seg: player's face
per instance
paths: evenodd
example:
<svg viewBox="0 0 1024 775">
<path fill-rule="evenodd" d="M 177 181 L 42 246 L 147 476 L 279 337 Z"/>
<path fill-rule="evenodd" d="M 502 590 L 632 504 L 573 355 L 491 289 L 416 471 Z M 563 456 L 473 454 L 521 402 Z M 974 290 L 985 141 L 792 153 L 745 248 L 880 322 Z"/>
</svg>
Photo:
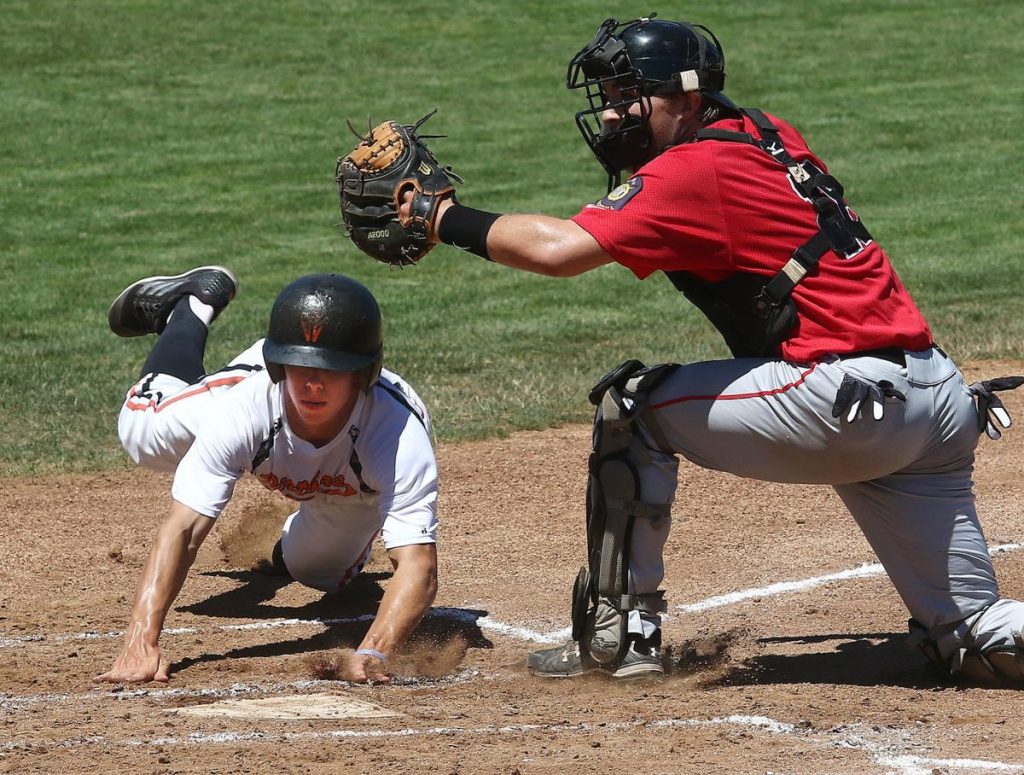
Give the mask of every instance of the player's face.
<svg viewBox="0 0 1024 775">
<path fill-rule="evenodd" d="M 672 145 L 679 143 L 686 137 L 690 127 L 689 117 L 685 112 L 688 103 L 683 95 L 666 96 L 650 96 L 647 123 L 651 138 L 651 142 L 643 163 L 651 160 Z M 636 99 L 638 95 L 635 87 L 621 87 L 612 81 L 602 86 L 609 107 L 601 115 L 602 122 L 609 131 L 614 130 L 630 115 L 639 121 L 643 120 L 641 101 Z M 622 102 L 629 102 L 625 107 Z"/>
<path fill-rule="evenodd" d="M 361 388 L 361 379 L 358 372 L 342 372 L 298 366 L 285 365 L 285 388 L 287 418 L 292 429 L 299 437 L 317 445 L 326 444 L 344 428 L 358 399 Z"/>
</svg>

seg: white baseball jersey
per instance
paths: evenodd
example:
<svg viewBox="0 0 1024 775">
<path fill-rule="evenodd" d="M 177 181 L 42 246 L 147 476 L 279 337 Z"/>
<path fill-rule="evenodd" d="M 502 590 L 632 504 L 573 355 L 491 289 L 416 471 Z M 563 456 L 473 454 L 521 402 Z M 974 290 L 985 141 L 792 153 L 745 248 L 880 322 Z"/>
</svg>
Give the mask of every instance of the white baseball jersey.
<svg viewBox="0 0 1024 775">
<path fill-rule="evenodd" d="M 264 486 L 300 503 L 281 536 L 286 566 L 297 580 L 320 589 L 333 590 L 354 576 L 368 557 L 373 538 L 379 531 L 386 548 L 436 542 L 437 469 L 430 437 L 429 416 L 420 398 L 399 376 L 386 370 L 369 394 L 360 394 L 347 425 L 331 442 L 319 448 L 293 434 L 284 409 L 284 383 L 273 384 L 262 366 L 260 341 L 221 371 L 191 386 L 166 375 L 147 375 L 128 393 L 119 423 L 122 441 L 131 457 L 157 470 L 176 465 L 171 497 L 201 514 L 217 518 L 230 500 L 236 480 L 251 471 Z"/>
</svg>

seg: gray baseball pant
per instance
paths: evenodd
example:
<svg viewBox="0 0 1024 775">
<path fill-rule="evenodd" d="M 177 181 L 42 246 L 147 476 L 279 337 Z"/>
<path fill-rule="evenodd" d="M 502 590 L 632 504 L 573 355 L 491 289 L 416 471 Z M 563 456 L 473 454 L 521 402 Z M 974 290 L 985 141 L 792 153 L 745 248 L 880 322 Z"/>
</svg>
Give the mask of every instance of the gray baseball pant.
<svg viewBox="0 0 1024 775">
<path fill-rule="evenodd" d="M 975 508 L 972 478 L 974 452 L 979 435 L 975 402 L 954 363 L 938 349 L 906 353 L 906 367 L 877 357 L 831 358 L 808 366 L 763 359 L 738 359 L 682 365 L 653 391 L 650 400 L 652 415 L 670 449 L 699 466 L 765 481 L 832 485 L 858 524 L 913 617 L 938 636 L 954 624 L 985 609 L 975 635 L 978 647 L 1013 643 L 1012 631 L 1024 628 L 1024 603 L 1000 600 L 994 570 Z M 638 519 L 634 525 L 630 555 L 630 591 L 639 594 L 657 591 L 664 576 L 663 550 L 669 531 L 667 523 L 655 529 L 648 520 Z M 875 421 L 867 404 L 853 423 L 831 414 L 841 382 L 847 374 L 871 384 L 887 380 L 906 400 L 887 399 L 882 420 Z M 640 434 L 651 451 L 652 462 L 639 470 L 644 501 L 653 504 L 671 504 L 676 490 L 678 458 L 658 450 L 651 434 L 641 427 Z M 661 623 L 658 617 L 631 612 L 629 631 L 650 634 Z"/>
</svg>

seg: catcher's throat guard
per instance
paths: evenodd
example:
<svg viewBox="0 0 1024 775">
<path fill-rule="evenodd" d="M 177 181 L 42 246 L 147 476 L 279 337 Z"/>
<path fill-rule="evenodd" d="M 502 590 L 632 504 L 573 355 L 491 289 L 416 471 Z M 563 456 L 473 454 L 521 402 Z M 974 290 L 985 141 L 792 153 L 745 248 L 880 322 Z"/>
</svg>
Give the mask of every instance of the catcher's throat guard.
<svg viewBox="0 0 1024 775">
<path fill-rule="evenodd" d="M 594 424 L 593 449 L 588 465 L 587 514 L 588 568 L 581 569 L 574 586 L 572 605 L 573 638 L 598 664 L 609 665 L 622 661 L 628 647 L 627 628 L 629 611 L 659 613 L 666 610 L 662 591 L 644 594 L 629 594 L 629 556 L 632 531 L 636 518 L 657 522 L 670 516 L 668 504 L 652 505 L 644 502 L 637 463 L 643 463 L 647 455 L 647 449 L 636 433 L 636 422 L 641 421 L 663 450 L 668 451 L 649 409 L 648 398 L 655 386 L 678 366 L 669 363 L 647 369 L 640 361 L 631 360 L 622 364 L 603 378 L 590 394 L 590 401 L 597 405 Z"/>
</svg>

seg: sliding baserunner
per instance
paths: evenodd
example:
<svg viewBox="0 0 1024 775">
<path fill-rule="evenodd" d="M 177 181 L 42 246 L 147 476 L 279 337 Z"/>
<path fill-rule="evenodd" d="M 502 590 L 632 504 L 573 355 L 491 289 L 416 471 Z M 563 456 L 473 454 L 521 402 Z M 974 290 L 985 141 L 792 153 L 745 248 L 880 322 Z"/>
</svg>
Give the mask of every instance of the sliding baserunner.
<svg viewBox="0 0 1024 775">
<path fill-rule="evenodd" d="M 388 681 L 388 658 L 403 644 L 429 608 L 436 592 L 437 473 L 427 413 L 417 394 L 399 376 L 382 369 L 383 348 L 380 310 L 369 289 L 352 279 L 334 274 L 309 275 L 284 288 L 273 305 L 267 335 L 218 372 L 206 374 L 203 363 L 209 323 L 227 306 L 239 287 L 233 273 L 220 267 L 202 267 L 177 276 L 145 278 L 129 286 L 112 305 L 108 316 L 112 331 L 122 336 L 160 334 L 122 408 L 118 424 L 122 444 L 132 459 L 148 468 L 174 471 L 171 511 L 159 530 L 137 588 L 121 652 L 100 681 L 168 681 L 168 662 L 158 643 L 165 619 L 201 544 L 230 499 L 236 480 L 249 471 L 265 486 L 300 504 L 285 524 L 272 561 L 277 569 L 305 585 L 328 592 L 339 591 L 361 571 L 378 532 L 395 568 L 372 625 L 354 653 L 347 654 L 341 673 L 354 681 Z"/>
</svg>

